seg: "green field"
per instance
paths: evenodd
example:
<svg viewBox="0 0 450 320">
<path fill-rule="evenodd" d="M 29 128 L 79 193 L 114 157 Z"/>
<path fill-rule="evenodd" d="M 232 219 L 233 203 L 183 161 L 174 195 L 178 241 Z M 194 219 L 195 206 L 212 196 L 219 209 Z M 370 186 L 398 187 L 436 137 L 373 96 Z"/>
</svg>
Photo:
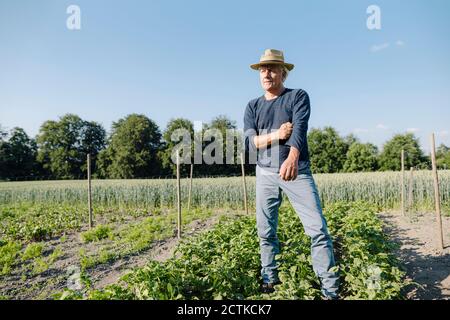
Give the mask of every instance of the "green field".
<svg viewBox="0 0 450 320">
<path fill-rule="evenodd" d="M 275 298 L 288 299 L 314 299 L 319 297 L 318 285 L 310 267 L 309 242 L 287 201 L 283 204 L 279 234 L 280 238 L 285 244 L 283 271 L 285 281 L 274 296 L 262 296 L 257 293 L 258 251 L 254 217 L 255 177 L 246 178 L 251 215 L 244 215 L 242 181 L 240 177 L 224 178 L 193 179 L 191 210 L 187 210 L 189 179 L 183 178 L 182 183 L 183 228 L 186 230 L 197 224 L 217 218 L 204 232 L 180 244 L 177 256 L 163 263 L 148 260 L 148 266 L 138 267 L 120 283 L 128 283 L 125 290 L 119 283 L 98 291 L 92 283 L 99 270 L 106 271 L 115 264 L 148 254 L 157 243 L 175 238 L 177 224 L 175 180 L 96 180 L 92 182 L 95 229 L 88 230 L 87 181 L 0 182 L 0 298 L 35 299 L 63 298 L 186 299 L 205 299 L 222 298 L 255 299 Z M 314 174 L 331 232 L 336 241 L 340 259 L 339 266 L 344 278 L 343 291 L 347 299 L 382 299 L 401 298 L 402 275 L 392 254 L 393 247 L 383 234 L 376 213 L 385 210 L 400 210 L 400 172 L 380 172 L 376 173 Z M 434 211 L 434 192 L 431 171 L 414 172 L 412 208 L 407 211 Z M 450 213 L 450 171 L 439 171 L 442 213 Z M 83 290 L 75 292 L 66 290 L 67 269 L 74 266 L 82 270 Z M 405 181 L 407 203 L 409 198 L 409 173 Z M 151 281 L 159 273 L 158 281 Z"/>
<path fill-rule="evenodd" d="M 369 173 L 314 174 L 323 205 L 337 201 L 366 201 L 379 205 L 386 209 L 398 209 L 400 205 L 400 184 L 401 174 L 397 172 L 377 172 Z M 172 179 L 162 180 L 92 180 L 94 206 L 121 208 L 176 208 L 176 181 Z M 39 204 L 76 204 L 85 205 L 87 201 L 87 181 L 42 181 L 40 182 L 8 182 L 0 183 L 0 205 L 24 203 Z M 202 178 L 193 180 L 192 201 L 192 206 L 202 208 L 243 208 L 242 178 L 238 177 L 229 178 Z M 415 210 L 434 210 L 434 191 L 431 171 L 416 171 L 413 177 L 413 202 Z M 446 212 L 450 211 L 450 170 L 441 170 L 439 174 L 441 205 Z M 247 177 L 247 184 L 249 205 L 253 206 L 255 195 L 255 177 Z M 187 204 L 189 180 L 185 178 L 181 180 L 183 206 Z M 406 173 L 405 185 L 407 197 L 409 193 L 409 173 Z"/>
<path fill-rule="evenodd" d="M 193 241 L 184 241 L 178 248 L 177 255 L 165 262 L 150 261 L 145 267 L 136 269 L 122 278 L 122 284 L 113 284 L 102 290 L 87 290 L 83 292 L 65 291 L 59 297 L 70 299 L 84 298 L 95 299 L 268 299 L 320 299 L 320 285 L 312 270 L 309 237 L 305 234 L 297 216 L 291 206 L 285 204 L 281 209 L 279 231 L 279 238 L 284 245 L 278 259 L 280 263 L 280 278 L 282 283 L 273 294 L 262 294 L 258 292 L 259 259 L 258 250 L 259 246 L 255 225 L 255 218 L 247 216 L 240 219 L 224 219 L 213 229 L 202 234 Z M 376 217 L 377 207 L 366 203 L 337 203 L 327 208 L 325 212 L 331 232 L 335 237 L 335 245 L 337 249 L 337 268 L 341 275 L 341 297 L 345 299 L 400 299 L 404 273 L 398 268 L 397 261 L 392 254 L 393 247 L 382 233 L 380 220 Z"/>
</svg>

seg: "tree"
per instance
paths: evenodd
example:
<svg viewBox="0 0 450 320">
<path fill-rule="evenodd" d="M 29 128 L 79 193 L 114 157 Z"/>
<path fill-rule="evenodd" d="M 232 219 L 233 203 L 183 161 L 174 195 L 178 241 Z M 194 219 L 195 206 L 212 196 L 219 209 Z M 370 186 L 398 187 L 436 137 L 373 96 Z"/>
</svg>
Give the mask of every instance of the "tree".
<svg viewBox="0 0 450 320">
<path fill-rule="evenodd" d="M 344 165 L 344 172 L 359 172 L 376 171 L 378 167 L 377 158 L 378 150 L 376 146 L 370 143 L 363 144 L 358 142 L 354 142 L 349 148 Z"/>
<path fill-rule="evenodd" d="M 37 159 L 41 162 L 45 170 L 60 179 L 71 179 L 78 178 L 87 172 L 86 158 L 88 153 L 92 156 L 92 171 L 95 171 L 97 154 L 104 148 L 106 133 L 102 126 L 95 122 L 90 122 L 82 120 L 79 116 L 72 114 L 67 114 L 61 117 L 59 121 L 46 121 L 41 127 L 37 139 L 38 148 L 39 148 Z"/>
<path fill-rule="evenodd" d="M 358 143 L 359 141 L 359 139 L 352 133 L 350 134 L 345 137 L 344 136 L 344 141 L 346 145 L 347 145 L 349 149 L 351 145 L 355 143 Z"/>
<path fill-rule="evenodd" d="M 240 157 L 235 142 L 242 141 L 242 137 L 237 130 L 236 122 L 231 120 L 226 115 L 219 115 L 211 120 L 210 124 L 205 124 L 202 132 L 203 142 L 202 147 L 204 159 L 203 158 L 203 163 L 198 170 L 202 175 L 225 175 L 240 174 L 241 168 L 237 161 Z M 212 161 L 215 163 L 208 163 Z M 226 153 L 230 151 L 228 155 Z"/>
<path fill-rule="evenodd" d="M 5 129 L 1 126 L 1 125 L 0 123 L 0 141 L 1 141 L 5 138 L 7 137 L 7 133 Z"/>
<path fill-rule="evenodd" d="M 384 171 L 391 170 L 396 171 L 401 170 L 401 150 L 403 149 L 405 153 L 405 168 L 414 167 L 423 168 L 426 164 L 427 160 L 420 147 L 418 140 L 413 133 L 409 133 L 405 134 L 397 134 L 392 139 L 385 143 L 379 159 L 380 165 L 380 169 Z"/>
<path fill-rule="evenodd" d="M 11 178 L 23 180 L 39 173 L 39 166 L 36 161 L 37 149 L 36 142 L 28 136 L 22 128 L 17 127 L 11 130 L 9 141 L 0 141 L 0 176 L 3 178 Z"/>
<path fill-rule="evenodd" d="M 9 157 L 8 158 L 9 152 L 9 145 L 5 142 L 1 140 L 0 141 L 0 180 L 4 180 L 7 176 L 8 169 L 8 165 Z"/>
<path fill-rule="evenodd" d="M 194 141 L 194 128 L 193 124 L 190 120 L 182 118 L 177 118 L 175 119 L 171 119 L 167 125 L 167 127 L 163 134 L 163 144 L 162 149 L 158 154 L 164 173 L 176 175 L 176 165 L 173 160 L 173 154 L 175 146 L 181 146 L 180 153 L 180 159 L 190 159 L 190 163 L 193 163 Z M 189 146 L 191 153 L 189 157 L 184 157 L 182 141 L 187 138 L 191 141 Z M 190 166 L 182 164 L 180 170 L 182 175 L 190 172 Z M 188 135 L 188 137 L 184 137 L 184 135 Z"/>
<path fill-rule="evenodd" d="M 319 129 L 312 129 L 308 135 L 308 144 L 311 166 L 312 173 L 333 173 L 342 171 L 344 164 L 348 147 L 346 143 L 339 135 L 335 129 L 331 127 L 325 127 L 323 130 Z"/>
<path fill-rule="evenodd" d="M 140 178 L 149 177 L 153 175 L 159 175 L 161 172 L 161 166 L 157 155 L 161 148 L 161 134 L 159 129 L 155 122 L 143 115 L 132 114 L 113 123 L 112 130 L 108 147 L 99 154 L 99 173 L 102 177 L 123 179 Z"/>
<path fill-rule="evenodd" d="M 443 144 L 442 144 L 437 148 L 436 153 L 436 164 L 438 169 L 450 169 L 450 148 Z"/>
<path fill-rule="evenodd" d="M 9 144 L 5 141 L 4 140 L 7 136 L 7 132 L 5 131 L 1 125 L 0 126 L 0 180 L 5 178 L 8 171 L 7 163 L 8 159 L 9 151 Z"/>
</svg>

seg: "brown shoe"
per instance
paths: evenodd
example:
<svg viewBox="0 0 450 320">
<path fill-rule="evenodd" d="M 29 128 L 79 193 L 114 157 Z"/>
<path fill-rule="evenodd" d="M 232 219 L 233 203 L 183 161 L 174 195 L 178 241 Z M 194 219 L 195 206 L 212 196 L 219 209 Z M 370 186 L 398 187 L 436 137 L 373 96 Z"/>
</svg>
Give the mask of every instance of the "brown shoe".
<svg viewBox="0 0 450 320">
<path fill-rule="evenodd" d="M 277 285 L 281 284 L 281 282 L 277 281 L 279 282 L 267 283 L 262 283 L 260 288 L 260 292 L 263 293 L 273 293 L 275 290 L 274 286 Z"/>
</svg>

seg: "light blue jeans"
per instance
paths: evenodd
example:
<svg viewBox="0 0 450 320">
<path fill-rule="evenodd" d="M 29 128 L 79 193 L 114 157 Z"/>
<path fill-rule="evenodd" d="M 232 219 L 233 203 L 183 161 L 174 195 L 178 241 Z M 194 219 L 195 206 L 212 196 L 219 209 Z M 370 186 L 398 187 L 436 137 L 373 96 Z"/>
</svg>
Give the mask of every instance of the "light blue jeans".
<svg viewBox="0 0 450 320">
<path fill-rule="evenodd" d="M 275 256 L 279 253 L 279 243 L 277 235 L 278 217 L 278 210 L 282 201 L 282 191 L 286 194 L 302 223 L 306 234 L 311 238 L 311 252 L 313 268 L 321 283 L 323 295 L 334 296 L 338 293 L 339 279 L 338 273 L 329 271 L 335 264 L 332 241 L 323 215 L 318 192 L 311 172 L 300 173 L 294 181 L 283 181 L 277 173 L 268 171 L 256 165 L 256 209 L 257 229 L 260 242 L 261 264 L 261 275 L 264 283 L 279 281 Z"/>
</svg>

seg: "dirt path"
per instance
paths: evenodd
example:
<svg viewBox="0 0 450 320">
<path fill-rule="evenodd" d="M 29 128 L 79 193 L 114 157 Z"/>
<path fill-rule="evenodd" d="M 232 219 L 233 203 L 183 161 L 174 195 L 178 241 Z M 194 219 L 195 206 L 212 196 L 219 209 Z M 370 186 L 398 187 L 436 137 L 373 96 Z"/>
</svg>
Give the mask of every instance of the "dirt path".
<svg viewBox="0 0 450 320">
<path fill-rule="evenodd" d="M 437 226 L 435 215 L 431 213 L 412 214 L 405 217 L 396 212 L 384 212 L 379 215 L 381 219 L 385 222 L 385 231 L 393 241 L 400 245 L 396 253 L 407 273 L 407 278 L 418 284 L 408 286 L 405 293 L 408 299 L 419 299 L 432 300 L 439 299 L 450 300 L 450 217 L 442 217 L 444 238 L 444 252 L 440 252 L 437 248 L 437 236 L 436 232 Z"/>
</svg>

